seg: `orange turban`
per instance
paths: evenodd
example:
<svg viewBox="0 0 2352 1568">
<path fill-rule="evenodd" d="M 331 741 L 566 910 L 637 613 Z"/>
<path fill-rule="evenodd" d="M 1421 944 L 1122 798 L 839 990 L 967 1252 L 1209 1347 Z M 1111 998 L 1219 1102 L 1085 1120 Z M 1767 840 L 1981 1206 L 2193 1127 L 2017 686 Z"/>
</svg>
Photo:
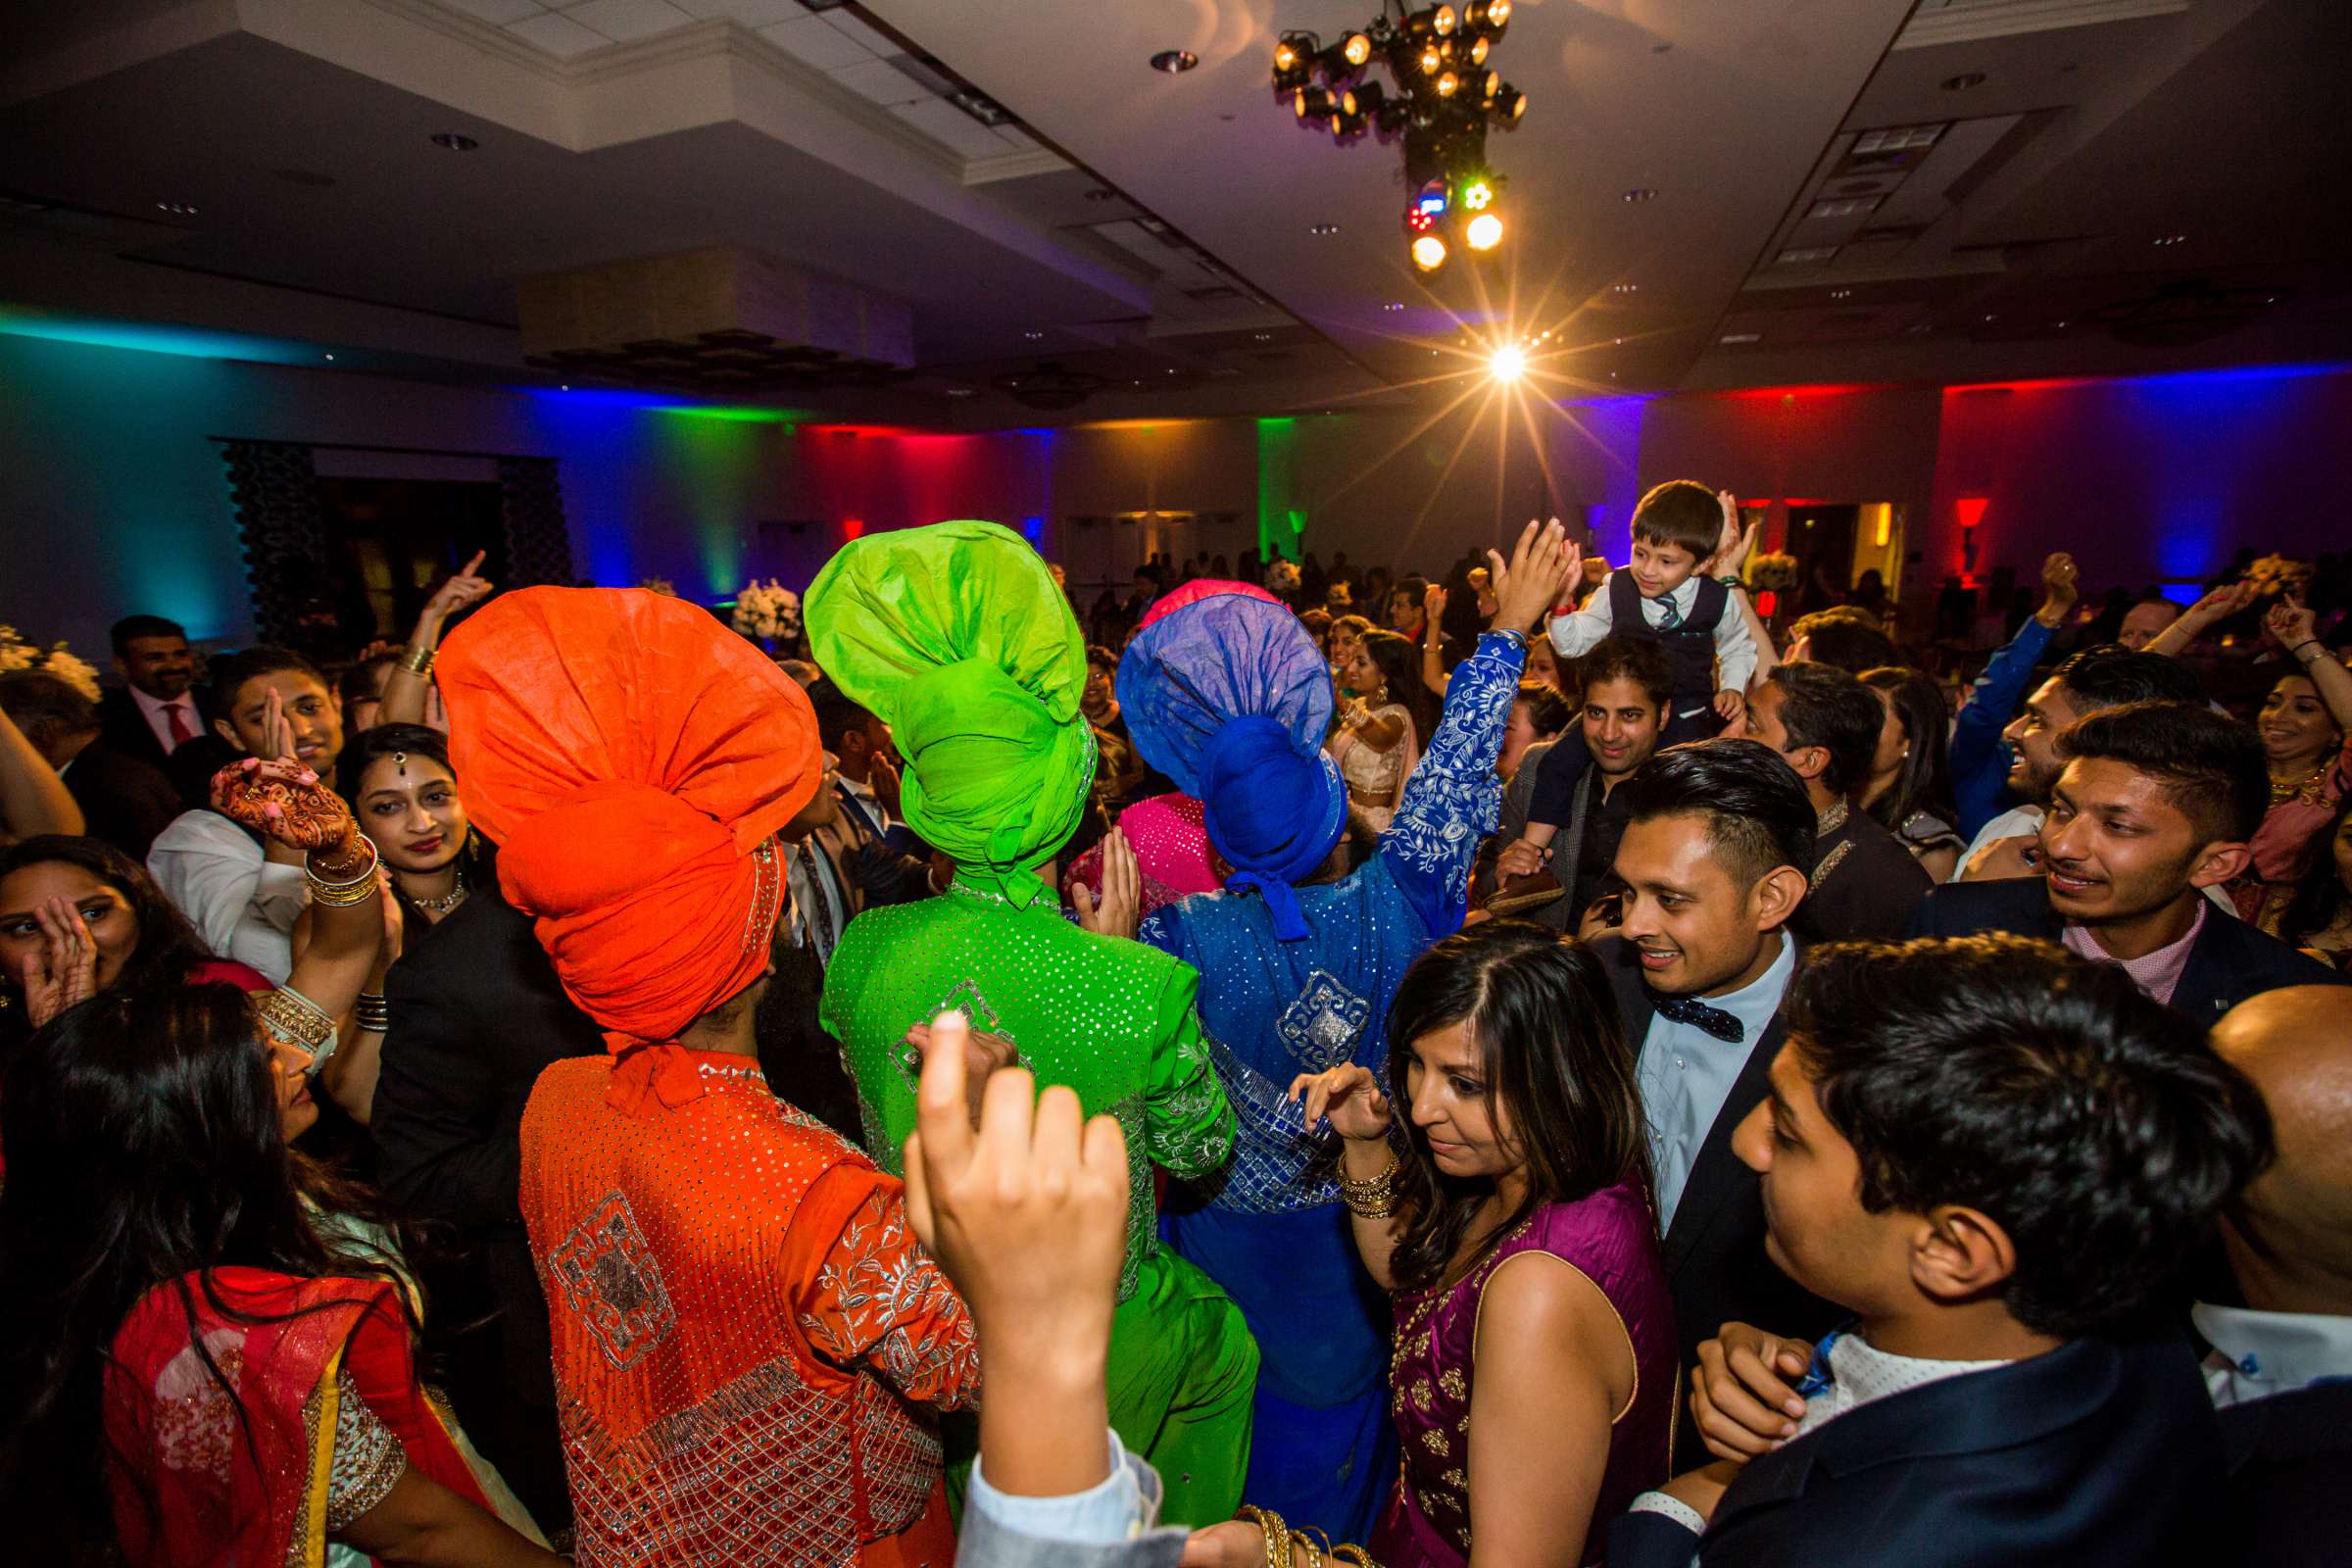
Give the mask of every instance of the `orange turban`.
<svg viewBox="0 0 2352 1568">
<path fill-rule="evenodd" d="M 756 979 L 767 963 L 773 925 L 784 901 L 784 864 L 770 840 L 812 798 L 822 779 L 814 712 L 798 683 L 696 605 L 645 591 L 540 587 L 496 598 L 449 637 L 436 667 L 451 718 L 451 755 L 470 817 L 500 844 L 499 877 L 507 901 L 531 917 L 568 996 L 602 1026 L 615 1053 L 665 1040 Z"/>
</svg>

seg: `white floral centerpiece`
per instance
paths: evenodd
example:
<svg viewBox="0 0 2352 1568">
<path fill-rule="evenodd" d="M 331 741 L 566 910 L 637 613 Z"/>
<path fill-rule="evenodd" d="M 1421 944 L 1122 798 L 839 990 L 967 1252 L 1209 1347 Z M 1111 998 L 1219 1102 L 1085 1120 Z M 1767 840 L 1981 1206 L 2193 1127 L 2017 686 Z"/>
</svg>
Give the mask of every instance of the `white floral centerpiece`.
<svg viewBox="0 0 2352 1568">
<path fill-rule="evenodd" d="M 730 624 L 739 634 L 760 639 L 797 644 L 803 630 L 803 608 L 800 596 L 771 578 L 764 584 L 756 579 L 746 585 L 736 597 Z"/>
<path fill-rule="evenodd" d="M 0 673 L 27 669 L 53 674 L 95 703 L 101 696 L 99 673 L 95 667 L 69 652 L 67 643 L 61 640 L 45 650 L 36 644 L 25 641 L 14 627 L 0 624 Z"/>
</svg>

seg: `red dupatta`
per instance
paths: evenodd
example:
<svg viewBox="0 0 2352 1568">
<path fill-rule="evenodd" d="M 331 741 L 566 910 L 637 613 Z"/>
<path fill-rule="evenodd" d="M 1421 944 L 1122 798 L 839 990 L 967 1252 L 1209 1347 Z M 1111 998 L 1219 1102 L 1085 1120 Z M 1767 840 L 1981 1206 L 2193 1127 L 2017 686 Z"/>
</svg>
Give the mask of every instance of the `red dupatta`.
<svg viewBox="0 0 2352 1568">
<path fill-rule="evenodd" d="M 411 1466 L 475 1504 L 490 1506 L 417 1380 L 408 1326 L 394 1283 L 369 1279 L 305 1279 L 250 1268 L 226 1267 L 209 1271 L 214 1293 L 228 1312 L 207 1298 L 204 1274 L 193 1273 L 144 1296 L 118 1332 L 104 1379 L 103 1410 L 118 1531 L 129 1560 L 171 1568 L 321 1562 L 326 1494 L 340 1371 L 348 1375 L 371 1410 L 401 1441 Z M 198 1340 L 236 1394 L 224 1392 L 195 1348 Z M 306 1425 L 303 1408 L 316 1390 L 320 1395 L 315 1422 Z M 194 1299 L 192 1324 L 179 1288 Z"/>
</svg>

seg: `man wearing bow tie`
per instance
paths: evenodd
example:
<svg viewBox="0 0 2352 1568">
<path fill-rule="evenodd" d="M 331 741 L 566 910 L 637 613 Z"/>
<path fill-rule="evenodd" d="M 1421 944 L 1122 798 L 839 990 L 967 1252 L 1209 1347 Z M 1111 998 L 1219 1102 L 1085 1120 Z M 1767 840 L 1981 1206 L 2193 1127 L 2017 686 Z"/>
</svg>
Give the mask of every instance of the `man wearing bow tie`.
<svg viewBox="0 0 2352 1568">
<path fill-rule="evenodd" d="M 1826 1331 L 1838 1310 L 1798 1288 L 1767 1258 L 1760 1182 L 1731 1150 L 1731 1134 L 1767 1093 L 1769 1067 L 1784 1038 L 1778 1012 L 1798 956 L 1787 927 L 1806 895 L 1817 818 L 1801 780 L 1786 760 L 1755 740 L 1718 740 L 1667 748 L 1642 767 L 1616 792 L 1626 796 L 1626 820 L 1613 870 L 1624 890 L 1622 925 L 1593 943 L 1615 986 L 1627 1040 L 1638 1044 L 1638 1082 L 1649 1130 L 1655 1200 L 1684 1362 L 1728 1320 L 1800 1322 Z M 1704 1451 L 1685 1422 L 1676 1467 L 1704 1461 Z M 1767 1303 L 1787 1319 L 1743 1317 Z"/>
</svg>

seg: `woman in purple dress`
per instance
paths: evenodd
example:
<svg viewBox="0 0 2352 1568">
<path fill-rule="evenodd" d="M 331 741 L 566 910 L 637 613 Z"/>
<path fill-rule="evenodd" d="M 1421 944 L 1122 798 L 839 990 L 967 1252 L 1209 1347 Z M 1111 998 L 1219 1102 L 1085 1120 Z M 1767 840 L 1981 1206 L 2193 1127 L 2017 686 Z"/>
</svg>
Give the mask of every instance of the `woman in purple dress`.
<svg viewBox="0 0 2352 1568">
<path fill-rule="evenodd" d="M 1392 1413 L 1404 1449 L 1399 1483 L 1369 1546 L 1383 1568 L 1553 1568 L 1597 1562 L 1605 1522 L 1667 1473 L 1678 1369 L 1673 1321 L 1648 1194 L 1636 1070 L 1606 977 L 1589 949 L 1530 923 L 1493 921 L 1438 943 L 1404 976 L 1390 1017 L 1392 1101 L 1368 1070 L 1352 1063 L 1298 1081 L 1307 1123 L 1326 1116 L 1343 1141 L 1342 1175 L 1357 1247 L 1370 1273 L 1392 1293 L 1396 1329 L 1391 1371 Z"/>
</svg>

